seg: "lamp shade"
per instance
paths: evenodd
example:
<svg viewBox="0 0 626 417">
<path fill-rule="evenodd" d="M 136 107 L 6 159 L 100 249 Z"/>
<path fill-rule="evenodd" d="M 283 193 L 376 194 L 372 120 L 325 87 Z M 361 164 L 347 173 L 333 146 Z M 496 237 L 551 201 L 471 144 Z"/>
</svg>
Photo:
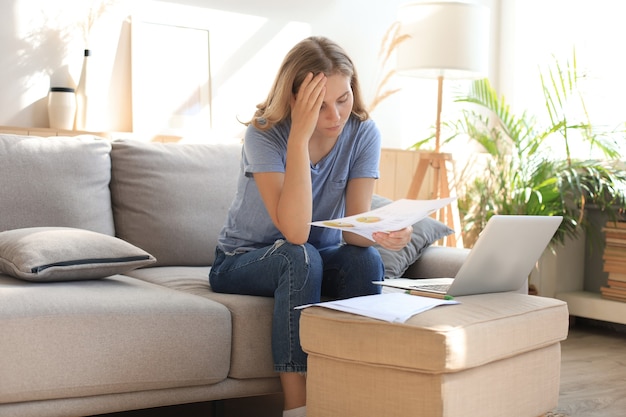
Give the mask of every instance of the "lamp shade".
<svg viewBox="0 0 626 417">
<path fill-rule="evenodd" d="M 475 79 L 487 77 L 488 66 L 490 13 L 488 7 L 478 4 L 440 1 L 438 2 L 422 2 L 403 5 L 399 7 L 398 14 L 400 23 L 399 36 L 408 35 L 407 39 L 398 44 L 397 55 L 397 72 L 402 75 L 429 78 L 436 78 L 442 76 L 448 79 Z"/>
</svg>

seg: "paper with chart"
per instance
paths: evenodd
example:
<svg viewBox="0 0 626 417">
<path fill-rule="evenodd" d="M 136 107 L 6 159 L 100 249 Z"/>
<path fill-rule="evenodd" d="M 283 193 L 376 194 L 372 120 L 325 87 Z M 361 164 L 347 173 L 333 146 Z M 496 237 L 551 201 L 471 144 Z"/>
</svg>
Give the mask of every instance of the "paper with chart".
<svg viewBox="0 0 626 417">
<path fill-rule="evenodd" d="M 442 199 L 422 200 L 401 199 L 384 206 L 361 214 L 330 220 L 316 221 L 309 224 L 316 226 L 343 230 L 358 234 L 372 241 L 372 234 L 376 232 L 389 232 L 402 229 L 419 221 L 454 201 L 457 197 L 451 197 Z"/>
</svg>

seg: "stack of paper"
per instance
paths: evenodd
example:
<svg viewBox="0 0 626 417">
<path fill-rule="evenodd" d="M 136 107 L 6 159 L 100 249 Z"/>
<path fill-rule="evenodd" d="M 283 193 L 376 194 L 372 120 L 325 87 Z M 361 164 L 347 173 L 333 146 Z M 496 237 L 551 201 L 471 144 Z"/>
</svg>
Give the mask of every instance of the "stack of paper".
<svg viewBox="0 0 626 417">
<path fill-rule="evenodd" d="M 313 304 L 296 307 L 296 309 L 300 309 L 315 306 L 319 306 L 390 322 L 404 323 L 412 316 L 441 305 L 452 304 L 459 304 L 458 301 L 437 299 L 428 297 L 415 296 L 402 293 L 389 293 L 375 295 L 356 297 L 348 299 Z"/>
</svg>

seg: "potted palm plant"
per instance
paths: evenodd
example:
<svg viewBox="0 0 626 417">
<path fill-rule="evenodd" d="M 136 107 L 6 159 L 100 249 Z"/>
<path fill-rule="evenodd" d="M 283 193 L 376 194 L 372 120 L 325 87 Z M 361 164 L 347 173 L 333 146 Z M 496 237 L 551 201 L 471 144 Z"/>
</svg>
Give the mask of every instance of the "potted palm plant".
<svg viewBox="0 0 626 417">
<path fill-rule="evenodd" d="M 590 204 L 606 212 L 609 218 L 615 219 L 618 212 L 624 209 L 626 200 L 626 172 L 619 156 L 617 139 L 624 133 L 602 131 L 592 125 L 586 112 L 583 98 L 578 89 L 580 77 L 577 70 L 575 53 L 563 66 L 557 59 L 540 77 L 548 123 L 540 123 L 537 117 L 528 112 L 514 114 L 503 97 L 498 95 L 487 79 L 473 82 L 469 92 L 458 97 L 456 101 L 471 104 L 456 121 L 445 123 L 451 133 L 446 142 L 462 135 L 481 145 L 484 150 L 470 165 L 473 170 L 464 169 L 457 184 L 463 184 L 458 192 L 465 242 L 472 242 L 493 214 L 561 215 L 564 219 L 552 241 L 563 243 L 567 236 L 575 238 L 582 232 L 595 234 L 585 216 L 585 208 Z M 583 119 L 570 120 L 566 111 L 572 100 L 576 100 L 584 115 Z M 572 155 L 573 144 L 583 144 L 593 157 L 581 159 Z M 476 174 L 476 165 L 484 167 Z"/>
</svg>

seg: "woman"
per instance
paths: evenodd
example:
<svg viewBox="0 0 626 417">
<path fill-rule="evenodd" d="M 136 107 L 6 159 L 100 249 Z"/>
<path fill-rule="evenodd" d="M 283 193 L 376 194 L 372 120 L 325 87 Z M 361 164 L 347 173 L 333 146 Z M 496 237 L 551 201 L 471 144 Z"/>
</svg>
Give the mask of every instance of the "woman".
<svg viewBox="0 0 626 417">
<path fill-rule="evenodd" d="M 411 227 L 391 233 L 374 233 L 372 241 L 351 233 L 342 232 L 336 229 L 311 227 L 310 222 L 357 214 L 369 210 L 378 167 L 381 143 L 380 133 L 366 111 L 353 63 L 342 48 L 326 38 L 310 37 L 297 44 L 286 56 L 266 100 L 258 106 L 253 119 L 248 123 L 243 145 L 242 170 L 238 183 L 238 190 L 219 238 L 215 261 L 209 277 L 212 290 L 219 292 L 275 297 L 272 344 L 275 371 L 279 372 L 284 395 L 284 416 L 304 416 L 306 399 L 305 379 L 306 357 L 299 342 L 299 305 L 319 302 L 322 295 L 337 299 L 378 293 L 380 287 L 371 282 L 383 279 L 383 265 L 377 250 L 371 246 L 376 242 L 386 248 L 400 250 L 410 241 Z"/>
</svg>

